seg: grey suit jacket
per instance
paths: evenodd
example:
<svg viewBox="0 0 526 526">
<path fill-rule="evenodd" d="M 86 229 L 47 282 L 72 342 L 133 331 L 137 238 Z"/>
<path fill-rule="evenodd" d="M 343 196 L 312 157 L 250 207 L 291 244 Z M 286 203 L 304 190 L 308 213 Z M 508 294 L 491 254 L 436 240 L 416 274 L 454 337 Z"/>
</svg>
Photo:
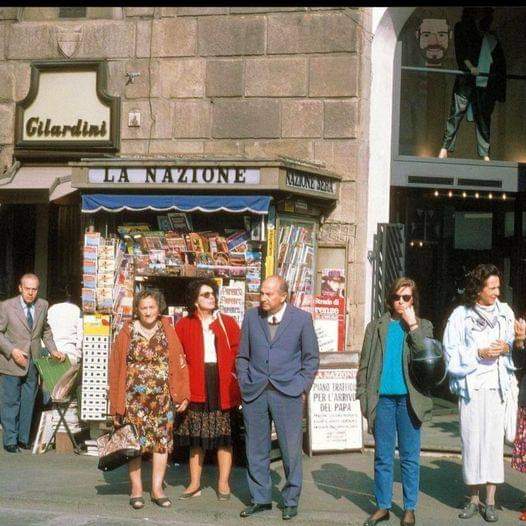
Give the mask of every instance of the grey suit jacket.
<svg viewBox="0 0 526 526">
<path fill-rule="evenodd" d="M 263 391 L 269 382 L 279 391 L 288 396 L 296 397 L 310 390 L 319 364 L 319 349 L 311 314 L 288 304 L 274 339 L 271 340 L 267 317 L 259 308 L 250 309 L 246 314 L 242 325 L 241 340 L 236 361 L 238 380 L 243 400 L 250 401 L 258 397 Z"/>
<path fill-rule="evenodd" d="M 21 304 L 20 295 L 0 303 L 0 373 L 15 376 L 24 376 L 27 372 L 28 366 L 24 367 L 19 366 L 11 357 L 11 353 L 14 348 L 18 348 L 30 354 L 34 360 L 40 358 L 41 350 L 40 338 L 44 341 L 46 348 L 51 352 L 58 352 L 53 339 L 51 329 L 47 322 L 48 301 L 38 298 L 35 303 L 35 310 L 33 330 L 30 331 L 24 311 Z"/>
</svg>

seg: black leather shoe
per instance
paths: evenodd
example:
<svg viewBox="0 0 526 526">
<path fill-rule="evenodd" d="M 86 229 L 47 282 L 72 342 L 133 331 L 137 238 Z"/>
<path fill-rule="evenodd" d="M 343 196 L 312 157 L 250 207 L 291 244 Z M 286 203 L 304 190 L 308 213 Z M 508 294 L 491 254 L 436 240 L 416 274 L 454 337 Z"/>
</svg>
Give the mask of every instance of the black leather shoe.
<svg viewBox="0 0 526 526">
<path fill-rule="evenodd" d="M 246 507 L 245 509 L 240 512 L 240 517 L 246 518 L 256 513 L 272 509 L 272 503 L 262 504 L 255 503 L 250 506 Z"/>
<path fill-rule="evenodd" d="M 363 526 L 374 526 L 380 522 L 384 521 L 389 520 L 390 516 L 389 510 L 376 510 L 372 515 L 368 517 L 368 519 L 364 522 Z M 380 514 L 381 511 L 382 511 L 386 512 L 384 514 Z"/>
<path fill-rule="evenodd" d="M 401 526 L 414 526 L 416 522 L 416 520 L 415 515 L 413 510 L 405 510 L 402 518 L 400 522 Z"/>
<path fill-rule="evenodd" d="M 19 448 L 25 450 L 30 450 L 31 448 L 31 446 L 25 443 L 21 442 L 19 442 L 18 445 Z"/>
<path fill-rule="evenodd" d="M 6 445 L 8 446 L 4 446 L 4 450 L 10 453 L 15 453 L 19 452 L 19 449 L 17 445 Z"/>
<path fill-rule="evenodd" d="M 298 512 L 297 510 L 297 506 L 284 506 L 282 510 L 282 519 L 285 520 L 289 520 L 296 516 L 297 516 Z"/>
</svg>

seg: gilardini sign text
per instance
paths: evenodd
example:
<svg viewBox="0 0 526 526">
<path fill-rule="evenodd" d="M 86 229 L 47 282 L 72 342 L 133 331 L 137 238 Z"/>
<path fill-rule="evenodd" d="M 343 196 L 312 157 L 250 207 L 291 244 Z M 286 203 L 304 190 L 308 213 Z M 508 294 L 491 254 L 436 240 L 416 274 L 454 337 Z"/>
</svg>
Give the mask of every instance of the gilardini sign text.
<svg viewBox="0 0 526 526">
<path fill-rule="evenodd" d="M 260 169 L 242 168 L 214 167 L 168 167 L 146 167 L 142 168 L 126 167 L 113 168 L 109 167 L 101 168 L 93 168 L 88 170 L 88 182 L 94 184 L 139 184 L 143 185 L 154 184 L 179 185 L 186 184 L 230 184 L 253 185 L 260 184 Z"/>
<path fill-rule="evenodd" d="M 294 170 L 287 170 L 286 175 L 286 186 L 310 191 L 314 191 L 332 195 L 336 194 L 335 182 L 326 177 Z"/>
<path fill-rule="evenodd" d="M 36 136 L 40 138 L 53 137 L 69 137 L 73 138 L 82 137 L 105 137 L 107 133 L 107 124 L 104 120 L 98 125 L 92 124 L 82 119 L 78 119 L 75 124 L 71 125 L 64 124 L 60 125 L 53 123 L 50 118 L 43 120 L 38 117 L 32 117 L 27 120 L 25 128 L 26 136 L 31 137 Z"/>
</svg>

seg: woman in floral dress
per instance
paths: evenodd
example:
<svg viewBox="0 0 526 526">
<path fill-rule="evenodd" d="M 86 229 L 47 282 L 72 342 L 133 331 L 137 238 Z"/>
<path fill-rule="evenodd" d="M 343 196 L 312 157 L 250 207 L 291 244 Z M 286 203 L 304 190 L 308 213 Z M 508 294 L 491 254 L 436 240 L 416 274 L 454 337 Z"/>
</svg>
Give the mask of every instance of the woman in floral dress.
<svg viewBox="0 0 526 526">
<path fill-rule="evenodd" d="M 172 451 L 174 412 L 186 411 L 190 394 L 188 367 L 177 334 L 169 323 L 160 319 L 160 314 L 167 307 L 161 292 L 148 290 L 140 293 L 135 297 L 134 308 L 135 321 L 124 326 L 114 343 L 109 363 L 110 409 L 116 425 L 133 424 L 139 437 L 142 453 L 152 454 L 153 460 L 151 501 L 162 507 L 170 507 L 171 501 L 162 493 L 168 455 Z M 142 457 L 129 461 L 129 474 L 131 486 L 130 504 L 135 510 L 144 507 L 141 473 Z"/>
</svg>

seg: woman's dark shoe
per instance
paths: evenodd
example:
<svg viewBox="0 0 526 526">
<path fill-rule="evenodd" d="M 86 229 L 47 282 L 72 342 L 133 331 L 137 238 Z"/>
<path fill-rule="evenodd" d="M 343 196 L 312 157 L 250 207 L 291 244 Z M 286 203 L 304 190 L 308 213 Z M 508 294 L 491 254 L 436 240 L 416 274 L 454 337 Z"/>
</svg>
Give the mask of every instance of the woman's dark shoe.
<svg viewBox="0 0 526 526">
<path fill-rule="evenodd" d="M 247 507 L 240 512 L 240 517 L 245 518 L 257 513 L 267 510 L 271 510 L 272 508 L 272 503 L 261 504 L 255 503 L 250 506 Z"/>
<path fill-rule="evenodd" d="M 382 509 L 378 509 L 380 510 L 377 510 L 370 516 L 368 518 L 364 523 L 363 526 L 374 526 L 378 523 L 387 520 L 389 520 L 390 515 L 389 510 Z"/>
<path fill-rule="evenodd" d="M 416 522 L 414 510 L 405 510 L 403 516 L 401 520 L 401 526 L 414 526 Z"/>
<path fill-rule="evenodd" d="M 231 496 L 231 493 L 229 492 L 227 493 L 223 493 L 219 491 L 217 491 L 217 497 L 219 501 L 226 501 L 230 500 Z"/>
<path fill-rule="evenodd" d="M 145 504 L 144 498 L 142 497 L 131 497 L 129 501 L 130 506 L 134 509 L 138 510 L 144 508 Z"/>
<path fill-rule="evenodd" d="M 478 511 L 478 504 L 474 504 L 476 503 L 470 501 L 466 504 L 462 510 L 458 515 L 459 518 L 464 519 L 469 519 L 473 517 Z"/>
<path fill-rule="evenodd" d="M 186 492 L 182 493 L 179 497 L 179 500 L 186 500 L 195 497 L 200 497 L 201 495 L 201 488 L 197 488 L 199 489 L 192 491 L 194 492 Z"/>
<path fill-rule="evenodd" d="M 172 504 L 171 500 L 167 497 L 162 497 L 156 498 L 152 496 L 151 497 L 151 501 L 155 504 L 163 508 L 167 508 L 171 506 Z"/>
<path fill-rule="evenodd" d="M 485 505 L 484 509 L 483 514 L 484 519 L 488 522 L 497 522 L 498 520 L 498 516 L 494 505 Z"/>
</svg>

